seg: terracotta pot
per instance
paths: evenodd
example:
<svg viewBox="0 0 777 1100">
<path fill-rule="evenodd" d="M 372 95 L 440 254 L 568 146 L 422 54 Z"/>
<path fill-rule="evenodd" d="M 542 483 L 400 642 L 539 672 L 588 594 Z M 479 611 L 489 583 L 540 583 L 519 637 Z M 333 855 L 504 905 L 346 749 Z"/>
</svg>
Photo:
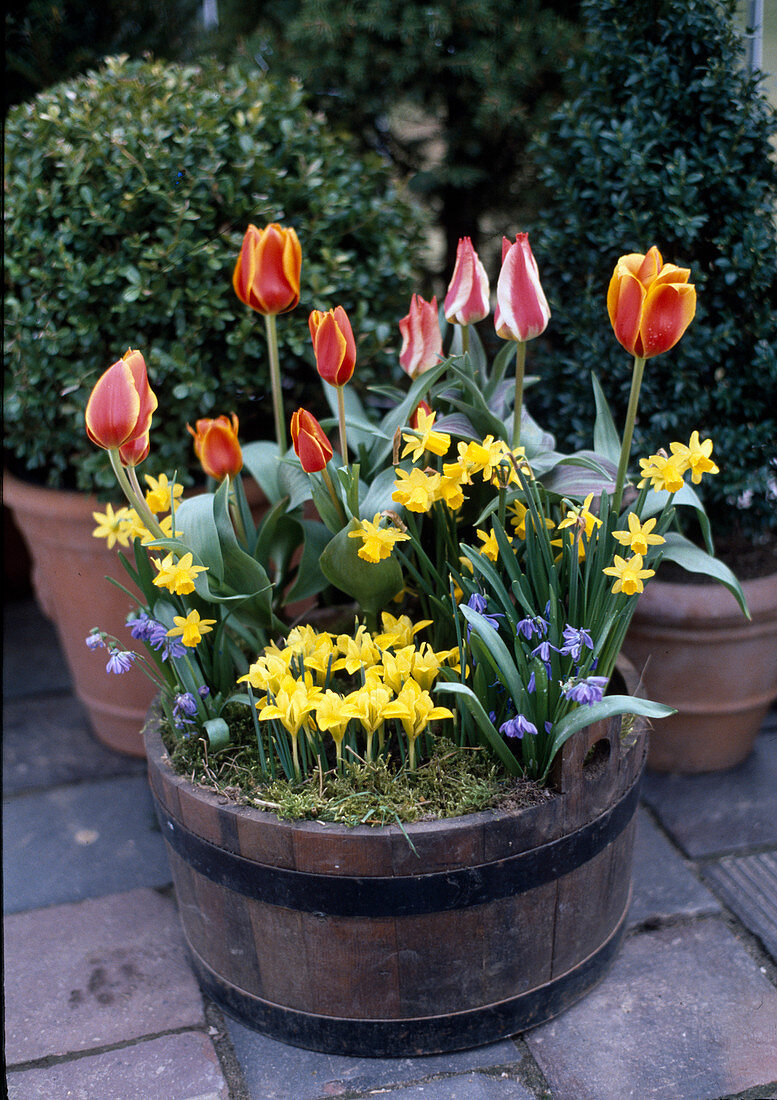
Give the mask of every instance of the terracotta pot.
<svg viewBox="0 0 777 1100">
<path fill-rule="evenodd" d="M 104 511 L 104 505 L 95 498 L 78 493 L 46 488 L 24 482 L 5 472 L 3 486 L 5 503 L 10 507 L 31 553 L 33 586 L 41 609 L 55 624 L 77 696 L 86 707 L 93 732 L 101 742 L 118 751 L 135 756 L 144 756 L 141 728 L 156 688 L 138 668 L 121 675 L 107 675 L 105 651 L 90 652 L 85 645 L 86 636 L 95 625 L 123 641 L 132 642 L 124 620 L 134 605 L 129 597 L 104 578 L 109 575 L 129 587 L 130 582 L 114 550 L 108 550 L 104 541 L 93 538 L 93 511 Z"/>
<path fill-rule="evenodd" d="M 581 997 L 604 975 L 617 950 L 629 908 L 634 819 L 645 756 L 645 723 L 638 719 L 628 740 L 622 740 L 620 718 L 587 727 L 566 743 L 558 771 L 559 791 L 545 803 L 517 811 L 488 812 L 404 826 L 356 827 L 281 820 L 270 813 L 236 804 L 173 773 L 161 741 L 158 720 L 152 715 L 145 732 L 151 786 L 170 861 L 186 940 L 200 982 L 225 1010 L 245 1024 L 284 1042 L 332 1053 L 362 1056 L 412 1056 L 481 1045 L 543 1022 Z"/>
<path fill-rule="evenodd" d="M 748 623 L 731 594 L 721 585 L 650 581 L 640 598 L 622 650 L 643 674 L 643 691 L 648 698 L 677 707 L 678 714 L 653 723 L 647 767 L 659 772 L 698 773 L 730 768 L 742 762 L 749 754 L 772 701 L 777 697 L 777 573 L 742 583 L 752 618 Z"/>
</svg>

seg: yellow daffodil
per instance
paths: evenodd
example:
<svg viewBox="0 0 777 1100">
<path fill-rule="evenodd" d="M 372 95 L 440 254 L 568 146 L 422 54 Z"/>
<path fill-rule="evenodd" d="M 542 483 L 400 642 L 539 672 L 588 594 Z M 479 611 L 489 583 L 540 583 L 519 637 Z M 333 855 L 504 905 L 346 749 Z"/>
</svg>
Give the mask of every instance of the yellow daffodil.
<svg viewBox="0 0 777 1100">
<path fill-rule="evenodd" d="M 611 591 L 615 594 L 622 593 L 626 595 L 640 594 L 644 589 L 643 581 L 655 575 L 655 570 L 643 569 L 643 557 L 639 553 L 626 560 L 615 554 L 613 566 L 605 568 L 603 573 L 617 578 Z"/>
<path fill-rule="evenodd" d="M 653 489 L 658 491 L 665 490 L 671 493 L 677 492 L 684 485 L 683 473 L 686 468 L 678 455 L 668 456 L 660 453 L 645 459 L 639 459 L 642 477 L 639 483 L 640 489 L 650 481 Z"/>
<path fill-rule="evenodd" d="M 515 536 L 522 540 L 526 539 L 526 526 L 528 518 L 533 530 L 534 524 L 530 511 L 520 500 L 515 500 L 512 504 L 508 506 L 508 512 L 510 515 L 510 521 L 515 530 Z M 552 529 L 554 525 L 553 520 L 545 516 L 544 521 L 546 528 Z"/>
<path fill-rule="evenodd" d="M 704 473 L 717 474 L 720 470 L 711 458 L 713 443 L 710 438 L 700 443 L 699 431 L 694 431 L 687 446 L 677 442 L 670 443 L 670 449 L 672 455 L 680 460 L 683 470 L 690 470 L 693 484 L 699 484 Z"/>
<path fill-rule="evenodd" d="M 420 407 L 416 415 L 417 429 L 407 429 L 401 434 L 406 445 L 400 458 L 405 458 L 408 454 L 412 454 L 413 461 L 419 461 L 423 455 L 427 451 L 439 456 L 444 456 L 449 451 L 451 439 L 449 434 L 432 430 L 437 413 L 427 413 Z"/>
<path fill-rule="evenodd" d="M 578 508 L 569 510 L 565 518 L 558 525 L 558 529 L 573 527 L 577 528 L 581 535 L 589 539 L 595 527 L 600 526 L 602 521 L 589 510 L 593 497 L 593 493 L 589 493 L 582 505 Z"/>
<path fill-rule="evenodd" d="M 628 514 L 628 531 L 612 531 L 613 536 L 620 544 L 629 548 L 632 553 L 644 556 L 648 553 L 649 546 L 663 544 L 666 540 L 661 536 L 651 533 L 657 522 L 656 518 L 647 519 L 642 525 L 636 513 L 632 512 Z"/>
<path fill-rule="evenodd" d="M 156 537 L 150 533 L 134 508 L 126 508 L 126 518 L 127 530 L 131 539 L 140 538 L 142 543 L 145 544 L 153 540 Z"/>
<path fill-rule="evenodd" d="M 158 575 L 153 580 L 154 585 L 165 588 L 177 595 L 186 595 L 196 590 L 194 581 L 198 573 L 205 571 L 207 567 L 193 565 L 193 556 L 191 552 L 187 552 L 176 562 L 171 551 L 161 562 L 157 559 L 151 559 L 158 571 Z"/>
<path fill-rule="evenodd" d="M 478 537 L 484 544 L 479 548 L 481 553 L 494 562 L 498 561 L 499 549 L 494 531 L 488 532 L 478 529 L 476 533 Z"/>
<path fill-rule="evenodd" d="M 144 498 L 150 510 L 156 514 L 174 510 L 183 492 L 183 485 L 169 482 L 166 474 L 162 473 L 158 478 L 145 474 L 145 481 L 150 486 Z"/>
<path fill-rule="evenodd" d="M 495 440 L 492 435 L 487 435 L 481 443 L 474 441 L 467 443 L 459 442 L 457 446 L 459 461 L 465 470 L 468 481 L 475 473 L 482 473 L 483 481 L 490 481 L 496 468 L 510 455 L 506 444 L 501 440 Z"/>
<path fill-rule="evenodd" d="M 175 626 L 168 630 L 167 634 L 172 637 L 180 635 L 183 645 L 190 648 L 197 646 L 201 640 L 203 634 L 210 632 L 216 621 L 215 619 L 202 619 L 196 609 L 189 612 L 187 616 L 173 616 Z"/>
<path fill-rule="evenodd" d="M 381 513 L 376 513 L 372 522 L 365 520 L 360 521 L 358 529 L 348 532 L 348 538 L 362 538 L 362 544 L 358 550 L 358 556 L 364 560 L 375 564 L 391 555 L 395 544 L 400 541 L 410 540 L 410 535 L 394 527 L 380 527 Z"/>
<path fill-rule="evenodd" d="M 437 499 L 442 500 L 453 512 L 462 507 L 465 499 L 462 487 L 466 483 L 464 467 L 461 462 L 444 464 L 437 492 Z"/>
<path fill-rule="evenodd" d="M 421 620 L 414 624 L 408 616 L 403 615 L 397 618 L 386 612 L 381 613 L 383 632 L 375 637 L 376 644 L 381 648 L 400 647 L 412 644 L 415 634 L 432 623 L 432 620 Z"/>
<path fill-rule="evenodd" d="M 128 508 L 124 507 L 115 512 L 111 504 L 107 502 L 104 514 L 96 511 L 91 514 L 98 525 L 92 532 L 93 537 L 106 539 L 107 547 L 111 550 L 116 543 L 123 547 L 128 547 L 131 536 L 131 528 L 128 522 Z"/>
<path fill-rule="evenodd" d="M 393 500 L 403 505 L 410 511 L 418 513 L 424 513 L 428 511 L 436 498 L 440 481 L 440 474 L 436 472 L 427 473 L 415 467 L 409 474 L 397 467 L 395 489 L 392 495 Z"/>
<path fill-rule="evenodd" d="M 173 516 L 172 513 L 163 517 L 158 523 L 163 535 L 168 538 L 173 538 Z M 143 535 L 141 539 L 142 544 L 147 545 L 159 537 L 143 528 Z M 181 537 L 182 535 L 180 528 L 176 527 L 175 532 L 175 537 Z"/>
</svg>

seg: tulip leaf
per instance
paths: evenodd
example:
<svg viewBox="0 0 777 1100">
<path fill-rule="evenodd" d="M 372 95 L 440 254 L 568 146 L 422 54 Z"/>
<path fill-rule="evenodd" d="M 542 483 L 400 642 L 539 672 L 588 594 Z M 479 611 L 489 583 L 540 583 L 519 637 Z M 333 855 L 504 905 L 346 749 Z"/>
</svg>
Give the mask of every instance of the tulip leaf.
<svg viewBox="0 0 777 1100">
<path fill-rule="evenodd" d="M 289 498 L 287 507 L 288 511 L 292 511 L 308 500 L 312 499 L 312 492 L 310 478 L 300 465 L 296 455 L 292 455 L 278 462 L 277 480 L 280 493 Z"/>
<path fill-rule="evenodd" d="M 398 511 L 400 507 L 392 498 L 396 480 L 396 467 L 390 466 L 382 471 L 372 481 L 360 504 L 359 517 L 372 521 L 376 513 L 390 510 Z"/>
<path fill-rule="evenodd" d="M 213 496 L 213 509 L 225 570 L 235 594 L 245 597 L 240 607 L 241 614 L 249 616 L 263 626 L 270 625 L 272 620 L 271 599 L 271 584 L 265 571 L 256 559 L 241 548 L 237 540 L 228 512 L 228 485 L 226 479 Z"/>
<path fill-rule="evenodd" d="M 325 577 L 335 586 L 357 601 L 364 610 L 370 613 L 377 613 L 403 588 L 403 575 L 398 561 L 392 556 L 375 563 L 368 562 L 357 555 L 362 544 L 361 540 L 349 537 L 349 532 L 360 529 L 357 520 L 352 520 L 349 525 L 338 532 L 327 545 L 320 557 L 320 565 Z"/>
<path fill-rule="evenodd" d="M 696 511 L 696 517 L 703 535 L 705 545 L 709 554 L 714 554 L 714 546 L 712 538 L 711 526 L 702 502 L 692 487 L 686 483 L 672 495 L 666 490 L 650 490 L 647 494 L 642 512 L 643 519 L 659 514 L 670 501 L 674 505 L 693 507 Z"/>
<path fill-rule="evenodd" d="M 279 484 L 279 466 L 280 458 L 277 444 L 270 441 L 258 441 L 244 445 L 242 449 L 243 462 L 244 466 L 259 485 L 271 503 L 275 503 L 285 494 Z"/>
<path fill-rule="evenodd" d="M 620 457 L 621 443 L 607 400 L 596 375 L 592 372 L 591 376 L 596 406 L 596 416 L 593 434 L 594 450 L 610 460 L 617 467 Z"/>
<path fill-rule="evenodd" d="M 614 490 L 617 471 L 617 466 L 604 456 L 594 451 L 580 451 L 559 461 L 548 475 L 543 475 L 543 483 L 548 490 L 563 496 L 584 498 L 591 492 L 597 495 Z"/>
<path fill-rule="evenodd" d="M 214 496 L 210 493 L 203 493 L 183 501 L 174 514 L 176 535 L 216 579 L 224 576 L 224 565 L 214 511 Z M 171 549 L 176 547 L 175 541 L 166 544 Z"/>
<path fill-rule="evenodd" d="M 712 580 L 722 583 L 732 594 L 748 619 L 751 617 L 741 585 L 730 568 L 706 552 L 679 533 L 670 531 L 665 534 L 665 545 L 661 546 L 662 559 L 672 561 L 681 566 L 686 571 L 707 576 Z"/>
<path fill-rule="evenodd" d="M 302 556 L 297 569 L 296 577 L 284 600 L 285 604 L 309 598 L 321 592 L 329 582 L 321 569 L 320 558 L 332 537 L 330 531 L 318 520 L 294 520 L 302 530 L 303 542 Z"/>
</svg>

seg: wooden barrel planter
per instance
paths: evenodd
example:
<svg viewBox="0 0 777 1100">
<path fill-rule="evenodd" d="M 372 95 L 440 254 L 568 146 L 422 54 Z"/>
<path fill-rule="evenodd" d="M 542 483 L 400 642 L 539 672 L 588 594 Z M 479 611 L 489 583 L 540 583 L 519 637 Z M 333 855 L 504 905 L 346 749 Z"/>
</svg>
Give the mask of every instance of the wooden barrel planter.
<svg viewBox="0 0 777 1100">
<path fill-rule="evenodd" d="M 169 856 L 186 940 L 201 986 L 229 1015 L 277 1040 L 325 1052 L 361 1056 L 408 1056 L 455 1050 L 488 1043 L 540 1024 L 575 1002 L 605 974 L 623 934 L 630 899 L 634 820 L 646 750 L 645 726 L 639 721 L 623 740 L 620 718 L 586 728 L 568 742 L 557 770 L 558 793 L 547 802 L 514 812 L 488 812 L 405 826 L 349 827 L 312 822 L 286 823 L 270 813 L 239 806 L 172 773 L 154 717 L 145 730 L 150 780 Z"/>
</svg>

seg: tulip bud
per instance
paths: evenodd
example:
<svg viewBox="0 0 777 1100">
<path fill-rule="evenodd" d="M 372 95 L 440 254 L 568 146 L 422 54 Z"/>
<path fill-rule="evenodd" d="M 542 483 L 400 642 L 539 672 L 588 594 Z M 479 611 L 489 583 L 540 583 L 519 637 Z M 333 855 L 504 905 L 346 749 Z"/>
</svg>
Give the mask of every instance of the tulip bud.
<svg viewBox="0 0 777 1100">
<path fill-rule="evenodd" d="M 290 428 L 293 446 L 296 454 L 304 471 L 308 473 L 318 472 L 324 469 L 333 455 L 333 450 L 317 419 L 311 414 L 305 410 L 300 408 L 292 416 Z"/>
<path fill-rule="evenodd" d="M 157 398 L 149 386 L 144 358 L 140 352 L 129 349 L 124 356 L 105 371 L 92 390 L 85 411 L 86 430 L 90 441 L 107 450 L 123 449 L 148 435 L 153 412 L 158 406 Z M 126 465 L 133 465 L 142 459 L 137 458 Z"/>
<path fill-rule="evenodd" d="M 237 436 L 239 422 L 237 416 L 232 412 L 231 420 L 224 415 L 211 419 L 204 418 L 196 421 L 196 431 L 187 424 L 187 429 L 194 439 L 194 449 L 206 475 L 221 482 L 225 476 L 235 477 L 243 467 L 242 451 Z"/>
<path fill-rule="evenodd" d="M 696 307 L 696 291 L 693 285 L 687 284 L 691 270 L 663 263 L 660 251 L 654 246 L 645 254 L 631 254 L 623 256 L 618 260 L 608 289 L 607 302 L 609 316 L 617 339 L 628 352 L 642 359 L 650 358 L 669 350 L 678 342 L 693 318 Z"/>
<path fill-rule="evenodd" d="M 322 379 L 334 386 L 341 387 L 349 381 L 353 374 L 356 358 L 356 347 L 350 322 L 345 311 L 340 305 L 326 312 L 316 310 L 311 313 L 309 319 L 309 327 L 313 344 L 317 369 Z"/>
<path fill-rule="evenodd" d="M 301 261 L 301 249 L 295 230 L 272 223 L 262 230 L 251 224 L 246 231 L 233 276 L 233 287 L 239 299 L 260 314 L 273 315 L 286 312 L 296 307 L 299 301 Z"/>
<path fill-rule="evenodd" d="M 497 304 L 494 321 L 497 335 L 504 339 L 510 339 L 525 342 L 538 336 L 546 329 L 550 316 L 550 310 L 540 283 L 537 265 L 530 247 L 527 233 L 519 233 L 512 245 L 507 238 L 503 238 L 502 265 L 497 285 Z"/>
<path fill-rule="evenodd" d="M 431 302 L 427 302 L 420 296 L 415 293 L 412 297 L 409 313 L 398 323 L 403 340 L 399 358 L 402 369 L 413 379 L 436 365 L 442 356 L 442 338 L 439 325 L 436 296 L 432 298 Z"/>
<path fill-rule="evenodd" d="M 119 456 L 122 467 L 133 467 L 138 465 L 143 462 L 148 455 L 150 448 L 150 435 L 148 433 L 124 445 L 119 448 Z"/>
<path fill-rule="evenodd" d="M 444 314 L 448 322 L 464 325 L 478 322 L 488 316 L 490 287 L 486 271 L 475 250 L 469 237 L 459 239 L 454 270 L 444 302 Z"/>
<path fill-rule="evenodd" d="M 415 430 L 419 429 L 419 414 L 422 413 L 427 417 L 432 415 L 432 407 L 424 400 L 420 401 L 410 418 L 409 423 L 409 427 Z"/>
</svg>

